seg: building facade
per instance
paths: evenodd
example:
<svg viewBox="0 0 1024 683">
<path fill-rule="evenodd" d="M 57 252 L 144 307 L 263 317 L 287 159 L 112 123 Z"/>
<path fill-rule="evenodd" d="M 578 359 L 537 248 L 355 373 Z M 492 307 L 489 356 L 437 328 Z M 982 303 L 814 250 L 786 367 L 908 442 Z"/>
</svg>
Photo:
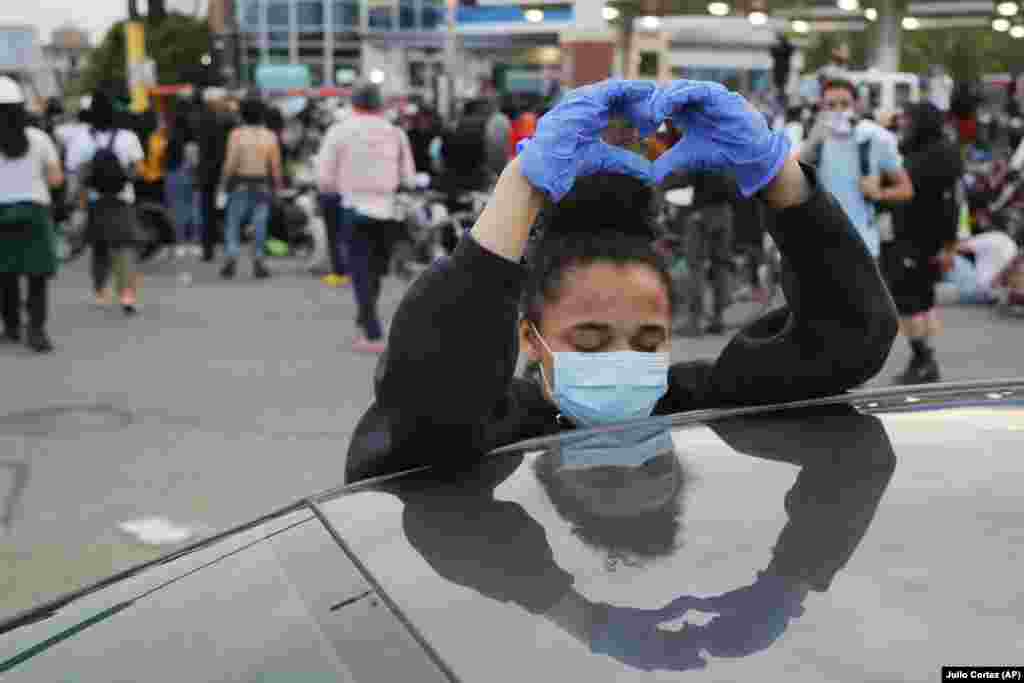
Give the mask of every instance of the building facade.
<svg viewBox="0 0 1024 683">
<path fill-rule="evenodd" d="M 44 58 L 54 71 L 60 88 L 65 91 L 80 78 L 87 68 L 89 55 L 92 49 L 88 33 L 72 25 L 64 25 L 54 30 L 51 35 L 51 42 L 43 47 Z"/>
<path fill-rule="evenodd" d="M 555 83 L 569 87 L 614 75 L 665 81 L 679 77 L 733 80 L 745 91 L 769 86 L 772 48 L 778 21 L 757 28 L 741 17 L 664 17 L 655 28 L 637 19 L 629 56 L 621 54 L 619 31 L 610 27 L 604 16 L 604 0 L 581 0 L 543 4 L 490 0 L 478 0 L 479 5 L 455 7 L 456 58 L 452 62 L 457 97 L 474 97 L 495 88 L 502 92 L 545 92 Z M 309 69 L 313 86 L 344 85 L 361 76 L 377 80 L 388 94 L 416 94 L 429 100 L 437 96 L 439 77 L 446 71 L 447 9 L 444 0 L 212 0 L 209 15 L 216 41 L 234 53 L 238 79 L 243 84 L 253 84 L 257 67 L 264 64 L 303 64 Z M 800 54 L 792 62 L 799 69 Z"/>
</svg>

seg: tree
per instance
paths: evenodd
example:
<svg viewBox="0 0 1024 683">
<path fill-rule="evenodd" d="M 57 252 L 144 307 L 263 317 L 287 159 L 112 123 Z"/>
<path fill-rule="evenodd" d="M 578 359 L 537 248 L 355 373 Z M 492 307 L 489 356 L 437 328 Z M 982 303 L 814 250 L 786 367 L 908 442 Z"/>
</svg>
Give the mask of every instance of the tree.
<svg viewBox="0 0 1024 683">
<path fill-rule="evenodd" d="M 172 84 L 194 81 L 201 68 L 202 56 L 210 51 L 210 33 L 205 21 L 171 11 L 162 21 L 151 16 L 144 20 L 146 35 L 146 50 L 148 57 L 155 61 L 159 83 Z M 108 32 L 101 43 L 91 55 L 89 67 L 83 77 L 83 84 L 86 90 L 91 91 L 101 87 L 119 92 L 126 88 L 126 64 L 124 22 L 118 22 Z"/>
</svg>

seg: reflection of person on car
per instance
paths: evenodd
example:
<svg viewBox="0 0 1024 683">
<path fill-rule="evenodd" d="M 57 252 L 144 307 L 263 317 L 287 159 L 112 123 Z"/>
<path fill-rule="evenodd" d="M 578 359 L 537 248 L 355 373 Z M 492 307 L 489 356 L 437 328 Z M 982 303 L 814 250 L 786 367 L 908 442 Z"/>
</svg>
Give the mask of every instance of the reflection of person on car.
<svg viewBox="0 0 1024 683">
<path fill-rule="evenodd" d="M 890 442 L 877 418 L 856 414 L 851 409 L 831 407 L 811 416 L 732 419 L 708 425 L 732 447 L 751 456 L 793 463 L 802 467 L 784 502 L 789 519 L 775 543 L 772 560 L 752 584 L 714 597 L 680 596 L 658 609 L 642 609 L 591 601 L 573 586 L 577 578 L 557 566 L 543 527 L 514 502 L 494 499 L 493 490 L 519 468 L 523 458 L 510 455 L 491 457 L 460 479 L 440 481 L 428 473 L 401 479 L 390 489 L 404 501 L 403 526 L 409 541 L 440 576 L 502 602 L 511 602 L 549 620 L 575 637 L 593 653 L 608 655 L 631 667 L 647 670 L 685 670 L 707 666 L 703 652 L 718 657 L 743 657 L 768 648 L 782 636 L 792 619 L 803 614 L 803 600 L 809 591 L 827 591 L 835 574 L 846 565 L 872 520 L 896 463 Z M 581 446 L 569 444 L 540 456 L 533 469 L 546 469 L 557 484 L 540 479 L 557 510 L 590 508 L 586 522 L 575 512 L 573 532 L 588 545 L 621 555 L 624 535 L 600 529 L 631 524 L 633 554 L 668 558 L 676 552 L 685 468 L 675 455 L 668 455 L 646 434 L 639 438 L 623 432 L 619 447 L 607 444 L 603 465 L 592 450 L 587 465 L 580 467 L 573 451 Z M 674 482 L 653 507 L 647 501 L 654 478 L 644 471 L 650 463 L 665 459 L 674 461 L 664 478 Z M 679 619 L 692 609 L 717 615 L 706 625 L 687 624 L 680 630 L 659 629 L 659 624 Z M 585 476 L 599 469 L 616 474 L 618 487 L 597 487 Z M 612 489 L 616 500 L 634 502 L 632 521 L 628 506 L 602 504 L 602 495 Z M 658 514 L 664 518 L 660 523 L 650 524 Z"/>
<path fill-rule="evenodd" d="M 679 531 L 686 474 L 675 453 L 671 437 L 662 425 L 649 430 L 637 429 L 626 433 L 596 434 L 556 450 L 550 456 L 536 459 L 533 464 L 534 472 L 560 516 L 571 523 L 573 535 L 590 547 L 603 550 L 608 556 L 607 565 L 612 569 L 619 561 L 632 566 L 672 554 L 676 549 L 676 539 Z"/>
<path fill-rule="evenodd" d="M 536 135 L 503 173 L 485 211 L 451 258 L 439 261 L 412 285 L 395 315 L 386 354 L 377 368 L 375 401 L 356 429 L 346 465 L 349 481 L 418 464 L 453 464 L 444 454 L 477 452 L 570 428 L 728 405 L 767 404 L 838 393 L 867 381 L 883 366 L 897 330 L 895 308 L 874 262 L 838 204 L 820 188 L 811 171 L 790 158 L 786 135 L 772 132 L 741 97 L 714 83 L 678 81 L 660 90 L 654 83 L 612 80 L 575 90 L 541 120 Z M 773 237 L 789 269 L 783 283 L 788 306 L 763 317 L 738 334 L 715 362 L 668 363 L 671 344 L 671 277 L 652 244 L 650 184 L 686 170 L 719 171 L 732 173 L 745 197 L 757 195 L 777 213 Z M 600 135 L 613 113 L 623 113 L 644 136 L 654 131 L 657 122 L 670 119 L 688 135 L 654 162 L 602 142 Z M 520 347 L 541 370 L 539 381 L 513 377 Z M 555 201 L 540 221 L 526 268 L 522 263 L 534 224 L 547 199 Z"/>
</svg>

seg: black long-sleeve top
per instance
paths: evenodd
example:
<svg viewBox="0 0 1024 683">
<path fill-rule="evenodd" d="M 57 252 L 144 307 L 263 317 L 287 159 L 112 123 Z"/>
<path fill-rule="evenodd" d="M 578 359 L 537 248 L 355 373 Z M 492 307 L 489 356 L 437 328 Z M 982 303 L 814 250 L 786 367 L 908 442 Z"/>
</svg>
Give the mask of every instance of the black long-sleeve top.
<svg viewBox="0 0 1024 683">
<path fill-rule="evenodd" d="M 525 267 L 490 252 L 467 236 L 449 259 L 438 262 L 410 287 L 393 318 L 387 353 L 379 361 L 375 381 L 375 400 L 358 424 L 347 455 L 346 474 L 348 482 L 420 465 L 457 466 L 462 453 L 480 453 L 527 438 L 555 433 L 567 428 L 556 419 L 558 412 L 535 382 L 514 376 L 518 357 L 518 308 L 526 274 Z M 716 361 L 679 362 L 670 367 L 668 391 L 654 408 L 655 416 L 716 407 L 778 403 L 836 394 L 861 384 L 877 374 L 886 360 L 897 331 L 897 312 L 876 264 L 838 203 L 817 184 L 812 168 L 802 167 L 813 187 L 808 202 L 776 213 L 772 234 L 785 264 L 783 283 L 787 306 L 769 313 L 736 334 Z"/>
</svg>

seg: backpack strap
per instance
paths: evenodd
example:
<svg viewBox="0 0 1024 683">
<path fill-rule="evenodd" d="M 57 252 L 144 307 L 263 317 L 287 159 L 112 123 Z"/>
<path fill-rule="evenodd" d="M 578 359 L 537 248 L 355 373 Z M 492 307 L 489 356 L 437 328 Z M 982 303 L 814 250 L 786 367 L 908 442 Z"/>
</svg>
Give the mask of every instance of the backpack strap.
<svg viewBox="0 0 1024 683">
<path fill-rule="evenodd" d="M 860 165 L 861 176 L 871 176 L 871 170 L 870 156 L 871 148 L 871 140 L 869 139 L 862 141 L 858 146 Z"/>
<path fill-rule="evenodd" d="M 812 157 L 814 166 L 820 165 L 824 144 L 824 140 L 818 140 L 812 148 Z"/>
</svg>

